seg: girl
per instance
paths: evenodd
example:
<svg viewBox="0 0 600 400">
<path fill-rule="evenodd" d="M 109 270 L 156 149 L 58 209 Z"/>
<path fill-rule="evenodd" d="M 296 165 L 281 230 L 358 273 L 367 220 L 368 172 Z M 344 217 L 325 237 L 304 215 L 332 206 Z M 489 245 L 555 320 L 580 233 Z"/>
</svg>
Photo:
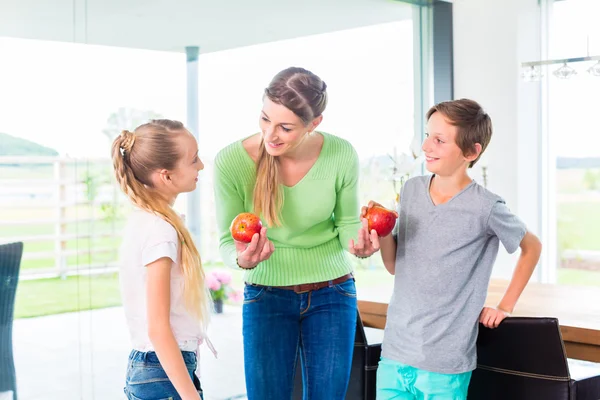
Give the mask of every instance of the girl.
<svg viewBox="0 0 600 400">
<path fill-rule="evenodd" d="M 135 207 L 125 227 L 121 249 L 120 277 L 122 298 L 133 349 L 130 354 L 124 391 L 129 400 L 145 400 L 172 399 L 197 400 L 202 398 L 200 383 L 194 372 L 197 365 L 197 349 L 202 340 L 208 317 L 209 299 L 206 292 L 200 255 L 180 216 L 171 208 L 180 193 L 191 192 L 196 188 L 198 172 L 204 167 L 198 156 L 198 146 L 194 137 L 180 122 L 168 120 L 153 120 L 130 132 L 126 130 L 113 141 L 112 156 L 116 179 Z"/>
</svg>

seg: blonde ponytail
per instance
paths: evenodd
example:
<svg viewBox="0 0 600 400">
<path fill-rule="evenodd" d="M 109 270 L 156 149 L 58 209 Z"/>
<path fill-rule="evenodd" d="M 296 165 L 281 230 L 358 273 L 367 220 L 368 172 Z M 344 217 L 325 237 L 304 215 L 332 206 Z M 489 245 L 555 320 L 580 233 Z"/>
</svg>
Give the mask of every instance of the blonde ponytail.
<svg viewBox="0 0 600 400">
<path fill-rule="evenodd" d="M 205 276 L 199 252 L 191 236 L 182 219 L 173 209 L 168 202 L 152 190 L 150 180 L 150 172 L 164 168 L 169 170 L 173 168 L 180 156 L 173 140 L 175 131 L 186 131 L 178 121 L 156 120 L 136 128 L 136 134 L 125 130 L 114 141 L 112 147 L 112 158 L 116 179 L 123 191 L 137 207 L 160 217 L 173 226 L 177 233 L 181 248 L 181 266 L 184 278 L 184 296 L 186 307 L 191 314 L 195 316 L 205 329 L 208 322 L 210 303 L 210 297 L 205 284 Z"/>
<path fill-rule="evenodd" d="M 281 218 L 280 214 L 283 203 L 283 192 L 280 184 L 279 169 L 279 163 L 277 159 L 266 151 L 264 141 L 261 141 L 258 156 L 256 170 L 256 182 L 253 195 L 254 211 L 257 215 L 261 215 L 268 227 L 281 225 Z"/>
</svg>

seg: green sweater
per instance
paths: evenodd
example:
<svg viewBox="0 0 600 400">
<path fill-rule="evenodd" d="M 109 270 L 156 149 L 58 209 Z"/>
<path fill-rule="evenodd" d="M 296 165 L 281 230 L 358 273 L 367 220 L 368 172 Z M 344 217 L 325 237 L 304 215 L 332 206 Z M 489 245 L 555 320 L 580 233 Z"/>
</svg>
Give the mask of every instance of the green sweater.
<svg viewBox="0 0 600 400">
<path fill-rule="evenodd" d="M 348 141 L 323 132 L 324 140 L 321 152 L 316 162 L 306 175 L 293 187 L 283 186 L 284 202 L 281 214 L 282 226 L 268 228 L 267 237 L 274 243 L 275 251 L 268 260 L 262 262 L 255 268 L 246 272 L 245 280 L 250 283 L 273 286 L 282 286 L 331 280 L 351 272 L 352 266 L 345 251 L 351 238 L 356 239 L 360 226 L 359 216 L 358 185 L 359 163 L 357 153 Z M 242 141 L 237 141 L 221 150 L 215 159 L 214 172 L 215 200 L 220 241 L 220 250 L 224 263 L 237 268 L 237 253 L 229 229 L 232 220 L 241 212 L 253 212 L 253 193 L 256 177 L 256 165 L 243 146 Z"/>
</svg>

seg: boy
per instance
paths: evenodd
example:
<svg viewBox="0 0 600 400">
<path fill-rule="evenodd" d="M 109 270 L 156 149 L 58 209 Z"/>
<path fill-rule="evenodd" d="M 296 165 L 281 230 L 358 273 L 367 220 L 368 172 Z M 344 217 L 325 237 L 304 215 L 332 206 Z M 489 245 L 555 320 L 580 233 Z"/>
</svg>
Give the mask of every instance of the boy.
<svg viewBox="0 0 600 400">
<path fill-rule="evenodd" d="M 466 399 L 471 373 L 476 367 L 476 341 L 479 321 L 488 327 L 495 327 L 512 312 L 539 259 L 542 244 L 509 209 L 501 198 L 474 182 L 466 171 L 477 162 L 490 141 L 492 133 L 491 119 L 475 101 L 463 99 L 439 103 L 427 112 L 427 135 L 422 147 L 425 155 L 427 168 L 433 175 L 411 178 L 403 186 L 396 233 L 379 239 L 382 259 L 387 270 L 395 277 L 394 292 L 389 306 L 381 359 L 377 374 L 377 399 Z M 493 265 L 498 252 L 500 241 L 510 254 L 521 247 L 521 253 L 508 289 L 496 308 L 483 308 Z"/>
</svg>

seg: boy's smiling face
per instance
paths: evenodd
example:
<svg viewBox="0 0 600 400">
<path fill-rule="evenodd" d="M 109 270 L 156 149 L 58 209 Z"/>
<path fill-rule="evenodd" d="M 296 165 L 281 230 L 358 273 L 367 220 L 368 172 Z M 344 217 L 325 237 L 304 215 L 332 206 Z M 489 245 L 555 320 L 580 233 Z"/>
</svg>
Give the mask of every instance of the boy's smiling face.
<svg viewBox="0 0 600 400">
<path fill-rule="evenodd" d="M 426 137 L 422 146 L 426 159 L 426 166 L 428 171 L 440 176 L 451 176 L 461 172 L 465 173 L 471 161 L 477 158 L 477 154 L 474 154 L 466 156 L 456 142 L 458 131 L 457 127 L 453 125 L 439 111 L 432 114 L 427 123 L 427 130 Z"/>
</svg>

